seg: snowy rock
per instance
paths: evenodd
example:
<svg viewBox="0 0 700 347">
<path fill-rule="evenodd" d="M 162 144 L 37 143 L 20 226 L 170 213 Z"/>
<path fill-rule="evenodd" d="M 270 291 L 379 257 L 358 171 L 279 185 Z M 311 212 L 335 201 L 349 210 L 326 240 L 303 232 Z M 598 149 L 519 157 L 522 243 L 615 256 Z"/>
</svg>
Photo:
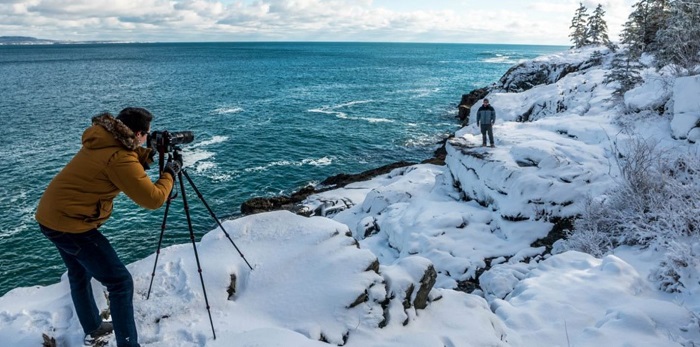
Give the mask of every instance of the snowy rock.
<svg viewBox="0 0 700 347">
<path fill-rule="evenodd" d="M 501 264 L 494 266 L 479 277 L 481 288 L 487 299 L 492 299 L 497 298 L 502 299 L 512 292 L 516 285 L 523 279 L 527 277 L 527 274 L 530 270 L 529 266 L 522 264 Z"/>
<path fill-rule="evenodd" d="M 386 280 L 389 297 L 401 304 L 404 310 L 414 309 L 425 309 L 428 304 L 428 296 L 434 285 L 437 275 L 433 265 L 429 260 L 418 256 L 411 256 L 401 259 L 394 265 L 381 266 L 380 270 L 382 275 Z"/>
<path fill-rule="evenodd" d="M 515 142 L 509 147 L 503 140 L 496 149 L 478 147 L 474 147 L 478 140 L 472 135 L 456 138 L 449 142 L 447 147 L 448 153 L 446 160 L 453 179 L 464 195 L 464 200 L 475 200 L 481 205 L 500 211 L 501 216 L 509 221 L 526 220 L 538 215 L 543 216 L 569 217 L 578 214 L 580 206 L 574 203 L 584 200 L 587 195 L 604 190 L 610 183 L 608 172 L 609 154 L 599 146 L 592 143 L 588 144 L 570 137 L 585 128 L 594 132 L 602 132 L 598 123 L 593 119 L 572 119 L 571 124 L 559 124 L 559 132 L 526 123 L 511 123 L 497 128 L 508 133 L 508 140 Z M 597 142 L 595 138 L 591 138 L 587 141 Z M 587 165 L 592 162 L 600 165 Z"/>
<path fill-rule="evenodd" d="M 609 53 L 609 48 L 600 46 L 602 47 L 587 47 L 572 51 L 540 57 L 526 62 L 521 63 L 509 69 L 499 81 L 495 89 L 501 91 L 510 93 L 514 92 L 516 93 L 525 91 L 539 85 L 552 84 L 558 81 L 569 74 L 576 72 L 582 71 L 600 63 L 592 54 L 596 51 L 605 54 Z"/>
<path fill-rule="evenodd" d="M 645 74 L 645 82 L 634 88 L 628 91 L 624 95 L 624 102 L 627 109 L 632 112 L 638 112 L 646 110 L 657 110 L 664 107 L 670 99 L 672 95 L 671 89 L 666 86 L 672 82 L 651 71 L 647 70 Z"/>
<path fill-rule="evenodd" d="M 280 326 L 303 335 L 308 339 L 342 345 L 359 326 L 375 330 L 384 319 L 382 302 L 386 300 L 385 280 L 376 271 L 376 256 L 366 250 L 359 249 L 346 226 L 326 218 L 298 216 L 289 212 L 270 212 L 224 222 L 224 227 L 254 268 L 250 270 L 220 229 L 207 233 L 198 244 L 202 273 L 214 324 L 217 334 L 236 334 L 248 330 Z M 197 345 L 212 334 L 192 246 L 184 243 L 161 250 L 150 299 L 145 300 L 155 257 L 148 257 L 129 266 L 135 282 L 135 313 L 142 344 L 159 342 L 161 346 L 183 346 Z M 82 331 L 72 310 L 67 281 L 65 277 L 61 283 L 47 287 L 16 290 L 0 298 L 4 313 L 0 314 L 0 341 L 6 341 L 3 336 L 15 336 L 16 346 L 22 341 L 41 339 L 41 332 L 45 331 L 70 346 L 82 344 Z M 233 273 L 236 279 L 236 293 L 229 299 L 228 291 Z M 100 305 L 107 305 L 100 287 L 94 291 Z M 27 298 L 21 305 L 9 306 L 17 295 Z M 43 322 L 27 326 L 26 321 Z"/>
<path fill-rule="evenodd" d="M 614 102 L 610 97 L 612 90 L 609 86 L 603 83 L 605 78 L 606 70 L 600 66 L 592 66 L 585 73 L 579 72 L 568 74 L 552 84 L 543 85 L 517 93 L 504 92 L 494 89 L 488 96 L 491 105 L 496 109 L 496 126 L 511 121 L 523 122 L 532 121 L 551 117 L 596 115 L 605 112 L 614 106 Z M 470 119 L 476 119 L 476 114 L 481 103 L 477 103 L 471 110 Z M 456 137 L 465 132 L 473 132 L 478 129 L 474 128 L 464 128 L 456 133 Z M 471 122 L 476 125 L 475 121 Z"/>
<path fill-rule="evenodd" d="M 695 76 L 681 77 L 676 79 L 673 89 L 673 99 L 674 103 L 673 110 L 673 117 L 671 124 L 672 135 L 676 138 L 681 139 L 687 139 L 692 142 L 697 142 L 699 134 L 697 128 L 700 127 L 700 100 L 697 95 L 700 95 L 700 75 Z"/>
<path fill-rule="evenodd" d="M 643 277 L 629 264 L 614 256 L 597 259 L 587 254 L 576 252 L 566 252 L 543 261 L 515 286 L 514 290 L 503 300 L 494 298 L 491 306 L 507 326 L 523 333 L 517 336 L 520 340 L 511 340 L 512 345 L 533 346 L 549 346 L 566 345 L 567 340 L 571 346 L 666 346 L 678 345 L 669 340 L 682 341 L 685 333 L 682 329 L 691 319 L 691 313 L 669 302 L 658 300 L 645 284 Z"/>
</svg>

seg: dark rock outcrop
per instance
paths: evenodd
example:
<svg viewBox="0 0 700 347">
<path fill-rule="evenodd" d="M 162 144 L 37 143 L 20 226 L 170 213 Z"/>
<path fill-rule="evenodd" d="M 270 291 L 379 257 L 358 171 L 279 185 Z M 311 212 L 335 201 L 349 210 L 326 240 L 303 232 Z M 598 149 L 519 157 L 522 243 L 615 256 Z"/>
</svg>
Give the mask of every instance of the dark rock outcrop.
<svg viewBox="0 0 700 347">
<path fill-rule="evenodd" d="M 323 181 L 318 189 L 309 185 L 293 193 L 289 196 L 261 197 L 256 197 L 248 200 L 241 204 L 240 210 L 243 215 L 247 215 L 277 210 L 288 210 L 300 214 L 307 214 L 303 211 L 297 210 L 297 205 L 309 196 L 315 194 L 334 189 L 341 188 L 351 183 L 368 180 L 380 175 L 388 173 L 397 168 L 404 167 L 416 164 L 411 162 L 404 161 L 400 161 L 356 174 L 339 174 L 328 178 Z"/>
<path fill-rule="evenodd" d="M 494 90 L 511 93 L 516 93 L 525 91 L 539 85 L 550 84 L 555 83 L 569 74 L 585 70 L 589 68 L 600 64 L 601 55 L 595 55 L 578 62 L 563 62 L 559 63 L 547 62 L 539 62 L 535 60 L 522 63 L 512 67 L 501 77 Z"/>
<path fill-rule="evenodd" d="M 490 92 L 491 88 L 487 87 L 476 89 L 467 94 L 463 94 L 458 107 L 459 109 L 458 117 L 463 127 L 469 125 L 469 116 L 471 111 L 471 107 L 479 100 L 484 98 Z"/>
<path fill-rule="evenodd" d="M 343 187 L 348 184 L 356 182 L 368 180 L 380 175 L 388 173 L 397 168 L 413 165 L 416 163 L 401 161 L 386 165 L 357 174 L 339 174 L 328 178 L 321 182 L 321 186 L 328 187 L 328 189 L 335 189 Z"/>
</svg>

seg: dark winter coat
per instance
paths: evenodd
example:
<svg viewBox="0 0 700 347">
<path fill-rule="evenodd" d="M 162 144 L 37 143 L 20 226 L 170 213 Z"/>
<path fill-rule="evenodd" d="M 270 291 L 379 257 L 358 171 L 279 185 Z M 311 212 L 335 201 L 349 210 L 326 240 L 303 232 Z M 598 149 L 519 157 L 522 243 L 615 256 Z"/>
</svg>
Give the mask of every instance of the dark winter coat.
<svg viewBox="0 0 700 347">
<path fill-rule="evenodd" d="M 111 215 L 113 208 L 113 199 L 122 191 L 137 204 L 147 209 L 158 209 L 166 200 L 173 185 L 173 179 L 170 174 L 163 174 L 154 184 L 143 169 L 148 160 L 150 149 L 140 147 L 134 132 L 120 121 L 108 114 L 103 114 L 92 119 L 92 126 L 83 132 L 82 141 L 83 147 L 49 184 L 40 201 L 35 216 L 39 223 L 53 230 L 72 233 L 79 233 L 100 227 Z"/>
<path fill-rule="evenodd" d="M 485 106 L 487 105 L 483 105 L 477 110 L 476 120 L 477 124 L 484 125 L 493 124 L 495 123 L 496 115 L 495 109 L 491 105 Z"/>
</svg>

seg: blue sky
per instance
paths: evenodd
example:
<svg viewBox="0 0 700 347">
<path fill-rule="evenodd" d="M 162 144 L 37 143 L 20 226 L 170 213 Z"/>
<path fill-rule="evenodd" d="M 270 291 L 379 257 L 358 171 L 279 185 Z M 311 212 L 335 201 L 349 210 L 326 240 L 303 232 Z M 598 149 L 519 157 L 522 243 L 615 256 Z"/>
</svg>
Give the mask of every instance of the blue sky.
<svg viewBox="0 0 700 347">
<path fill-rule="evenodd" d="M 434 0 L 430 1 L 408 0 L 0 0 L 0 35 L 16 35 L 65 40 L 185 41 L 365 41 L 540 44 L 569 45 L 569 26 L 574 13 L 579 4 L 579 0 L 505 0 L 485 1 L 463 0 Z M 599 2 L 605 9 L 611 39 L 616 40 L 622 24 L 627 18 L 634 0 L 609 0 L 605 1 L 582 1 L 592 11 Z"/>
</svg>

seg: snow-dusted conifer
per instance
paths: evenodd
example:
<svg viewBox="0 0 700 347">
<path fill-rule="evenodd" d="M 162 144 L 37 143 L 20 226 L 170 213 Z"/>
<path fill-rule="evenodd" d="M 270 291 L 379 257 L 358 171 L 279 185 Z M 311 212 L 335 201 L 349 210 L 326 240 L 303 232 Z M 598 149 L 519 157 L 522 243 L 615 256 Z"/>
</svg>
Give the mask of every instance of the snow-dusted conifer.
<svg viewBox="0 0 700 347">
<path fill-rule="evenodd" d="M 635 87 L 639 83 L 643 81 L 640 73 L 642 66 L 637 59 L 633 58 L 633 55 L 627 51 L 623 51 L 614 55 L 609 72 L 607 73 L 603 82 L 606 84 L 616 82 L 620 84 L 614 90 L 613 95 L 621 97 L 625 92 Z"/>
<path fill-rule="evenodd" d="M 585 46 L 589 44 L 589 37 L 587 25 L 587 20 L 589 16 L 587 13 L 587 9 L 581 2 L 579 7 L 576 11 L 571 23 L 570 29 L 573 30 L 569 36 L 573 44 L 572 48 L 580 48 Z"/>
<path fill-rule="evenodd" d="M 587 23 L 588 38 L 589 44 L 594 44 L 611 46 L 607 31 L 608 30 L 606 21 L 604 19 L 605 11 L 600 3 L 598 5 L 588 20 Z"/>
<path fill-rule="evenodd" d="M 658 49 L 657 56 L 659 65 L 663 66 L 671 64 L 681 68 L 689 69 L 700 64 L 700 25 L 700 0 L 675 0 L 670 2 L 670 13 L 666 23 L 665 27 L 657 32 L 656 40 L 658 45 Z"/>
<path fill-rule="evenodd" d="M 640 57 L 642 53 L 651 51 L 655 45 L 657 32 L 664 26 L 668 13 L 668 0 L 641 0 L 634 4 L 632 13 L 629 15 L 628 20 L 623 26 L 623 30 L 621 36 L 621 42 L 627 45 L 627 52 L 630 56 L 630 58 L 635 59 Z"/>
</svg>

